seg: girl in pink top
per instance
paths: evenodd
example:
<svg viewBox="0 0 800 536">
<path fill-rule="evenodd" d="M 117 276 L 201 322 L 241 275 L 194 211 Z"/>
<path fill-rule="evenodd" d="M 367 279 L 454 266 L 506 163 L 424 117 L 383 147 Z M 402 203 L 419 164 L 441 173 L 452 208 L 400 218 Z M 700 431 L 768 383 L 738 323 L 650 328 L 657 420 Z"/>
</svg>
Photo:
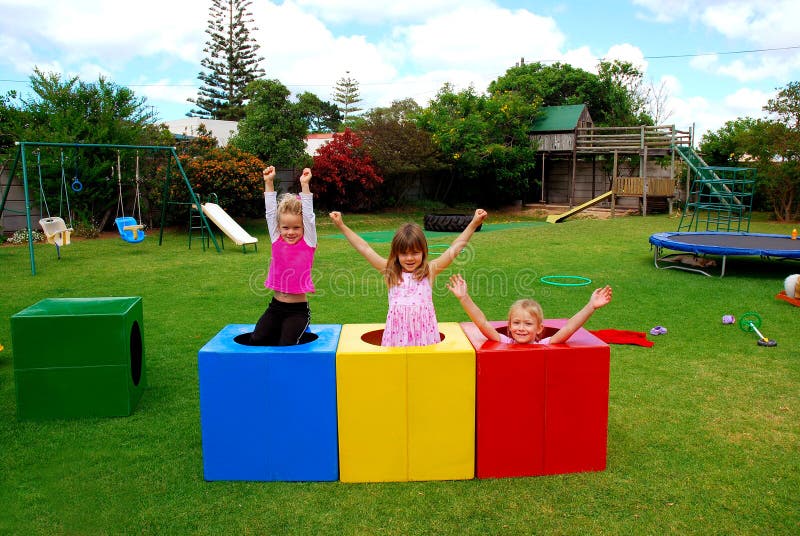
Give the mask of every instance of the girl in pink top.
<svg viewBox="0 0 800 536">
<path fill-rule="evenodd" d="M 544 328 L 542 307 L 535 300 L 529 299 L 518 300 L 510 307 L 507 330 L 509 336 L 502 334 L 495 329 L 469 295 L 466 282 L 460 274 L 452 274 L 447 288 L 457 297 L 468 316 L 485 337 L 490 340 L 510 344 L 514 343 L 523 344 L 553 344 L 564 343 L 579 329 L 583 326 L 596 309 L 603 307 L 612 300 L 612 289 L 608 285 L 593 292 L 589 301 L 581 310 L 570 318 L 565 325 L 553 335 L 547 338 L 540 338 Z"/>
<path fill-rule="evenodd" d="M 257 323 L 251 337 L 251 345 L 277 345 L 281 346 L 298 344 L 310 323 L 310 310 L 308 306 L 307 293 L 314 293 L 314 288 L 311 273 L 317 241 L 313 208 L 313 196 L 310 190 L 311 170 L 305 167 L 300 178 L 301 195 L 284 194 L 278 202 L 273 182 L 276 174 L 274 166 L 264 169 L 266 218 L 270 235 L 272 255 L 265 287 L 274 290 L 272 301 Z"/>
<path fill-rule="evenodd" d="M 353 247 L 375 268 L 383 274 L 389 290 L 389 307 L 381 346 L 423 346 L 437 343 L 441 341 L 432 298 L 432 284 L 435 277 L 449 265 L 467 244 L 470 238 L 486 217 L 486 211 L 477 209 L 469 225 L 439 257 L 429 262 L 427 240 L 421 228 L 412 222 L 402 225 L 393 238 L 388 259 L 382 257 L 373 250 L 366 241 L 345 225 L 340 212 L 331 212 L 330 216 L 334 223 L 343 233 Z"/>
</svg>

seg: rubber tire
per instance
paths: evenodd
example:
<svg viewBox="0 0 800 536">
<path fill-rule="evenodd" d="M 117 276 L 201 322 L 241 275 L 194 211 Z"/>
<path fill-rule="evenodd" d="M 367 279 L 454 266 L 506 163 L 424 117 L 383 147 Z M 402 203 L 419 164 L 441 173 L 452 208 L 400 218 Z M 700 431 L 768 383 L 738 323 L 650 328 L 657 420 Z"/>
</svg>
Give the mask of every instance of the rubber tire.
<svg viewBox="0 0 800 536">
<path fill-rule="evenodd" d="M 460 232 L 466 229 L 472 220 L 473 216 L 465 214 L 426 214 L 424 217 L 424 229 L 428 231 L 447 232 Z M 475 230 L 480 231 L 482 225 Z"/>
</svg>

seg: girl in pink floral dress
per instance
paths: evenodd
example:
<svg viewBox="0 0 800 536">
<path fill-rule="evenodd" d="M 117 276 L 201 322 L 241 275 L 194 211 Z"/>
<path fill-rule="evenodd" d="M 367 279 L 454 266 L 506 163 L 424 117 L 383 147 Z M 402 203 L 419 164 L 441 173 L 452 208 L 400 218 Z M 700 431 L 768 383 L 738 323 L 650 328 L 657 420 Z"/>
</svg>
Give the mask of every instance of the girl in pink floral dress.
<svg viewBox="0 0 800 536">
<path fill-rule="evenodd" d="M 486 210 L 478 209 L 467 227 L 439 257 L 429 262 L 427 240 L 421 228 L 413 223 L 402 224 L 393 238 L 388 259 L 382 257 L 371 248 L 367 242 L 345 225 L 340 212 L 330 212 L 331 219 L 352 245 L 373 267 L 383 273 L 389 290 L 389 307 L 381 346 L 423 346 L 437 343 L 441 341 L 432 298 L 432 285 L 436 276 L 446 268 L 467 244 L 471 237 L 487 216 Z"/>
</svg>

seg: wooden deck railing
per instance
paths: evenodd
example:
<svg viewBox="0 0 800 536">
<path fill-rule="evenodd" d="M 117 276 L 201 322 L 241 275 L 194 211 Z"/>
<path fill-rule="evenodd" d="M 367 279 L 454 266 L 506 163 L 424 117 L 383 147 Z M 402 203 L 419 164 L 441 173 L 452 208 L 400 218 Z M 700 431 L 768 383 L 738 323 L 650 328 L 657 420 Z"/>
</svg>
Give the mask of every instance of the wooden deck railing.
<svg viewBox="0 0 800 536">
<path fill-rule="evenodd" d="M 643 152 L 645 148 L 649 150 L 660 149 L 666 150 L 675 145 L 691 145 L 691 132 L 678 130 L 672 125 L 663 125 L 661 126 L 610 127 L 602 127 L 580 128 L 576 129 L 576 152 L 583 152 Z"/>
<path fill-rule="evenodd" d="M 645 193 L 645 181 L 647 185 L 647 196 L 658 197 L 671 197 L 675 195 L 675 183 L 673 179 L 667 178 L 652 178 L 630 177 L 617 177 L 613 179 L 612 188 L 615 196 L 624 197 L 644 197 Z"/>
</svg>

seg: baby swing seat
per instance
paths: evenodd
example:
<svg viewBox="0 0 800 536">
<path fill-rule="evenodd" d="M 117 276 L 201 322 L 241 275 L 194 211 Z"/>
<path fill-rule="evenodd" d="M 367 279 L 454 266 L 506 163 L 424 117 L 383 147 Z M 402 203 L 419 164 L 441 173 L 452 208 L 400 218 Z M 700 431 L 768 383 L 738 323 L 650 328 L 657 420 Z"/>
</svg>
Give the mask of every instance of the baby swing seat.
<svg viewBox="0 0 800 536">
<path fill-rule="evenodd" d="M 70 244 L 70 235 L 73 229 L 67 227 L 63 219 L 59 217 L 47 217 L 39 220 L 39 223 L 46 237 L 48 243 L 55 245 L 59 247 Z"/>
<path fill-rule="evenodd" d="M 114 220 L 122 239 L 130 243 L 137 243 L 143 241 L 145 238 L 145 233 L 143 230 L 144 226 L 137 223 L 137 221 L 132 217 L 119 217 Z"/>
</svg>

